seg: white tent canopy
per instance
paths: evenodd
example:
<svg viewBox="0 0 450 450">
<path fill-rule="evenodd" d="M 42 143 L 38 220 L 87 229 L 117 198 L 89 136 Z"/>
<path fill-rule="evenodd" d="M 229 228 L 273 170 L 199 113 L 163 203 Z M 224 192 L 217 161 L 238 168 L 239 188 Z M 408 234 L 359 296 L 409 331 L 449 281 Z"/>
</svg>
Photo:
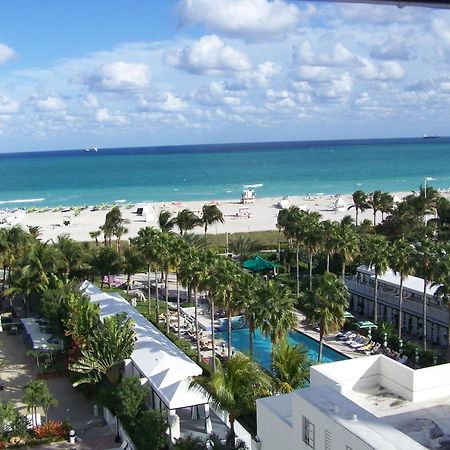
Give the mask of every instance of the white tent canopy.
<svg viewBox="0 0 450 450">
<path fill-rule="evenodd" d="M 118 295 L 104 293 L 86 280 L 81 286 L 81 290 L 90 297 L 91 301 L 99 305 L 101 319 L 124 312 L 135 322 L 134 329 L 138 337 L 131 357 L 132 362 L 143 377 L 147 378 L 151 387 L 168 409 L 176 409 L 209 403 L 207 399 L 201 392 L 189 389 L 189 384 L 192 377 L 202 374 L 202 369 L 141 314 L 124 299 Z"/>
</svg>

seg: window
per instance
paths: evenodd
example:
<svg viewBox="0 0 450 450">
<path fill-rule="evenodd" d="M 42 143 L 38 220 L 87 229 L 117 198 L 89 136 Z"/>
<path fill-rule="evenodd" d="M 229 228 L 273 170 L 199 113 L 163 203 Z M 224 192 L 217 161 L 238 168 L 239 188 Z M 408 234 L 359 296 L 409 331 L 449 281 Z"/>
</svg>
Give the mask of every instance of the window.
<svg viewBox="0 0 450 450">
<path fill-rule="evenodd" d="M 325 430 L 325 450 L 331 450 L 332 446 L 331 445 L 331 432 L 327 430 Z"/>
<path fill-rule="evenodd" d="M 315 427 L 307 418 L 303 416 L 303 442 L 304 442 L 310 447 L 314 449 L 315 447 Z"/>
</svg>

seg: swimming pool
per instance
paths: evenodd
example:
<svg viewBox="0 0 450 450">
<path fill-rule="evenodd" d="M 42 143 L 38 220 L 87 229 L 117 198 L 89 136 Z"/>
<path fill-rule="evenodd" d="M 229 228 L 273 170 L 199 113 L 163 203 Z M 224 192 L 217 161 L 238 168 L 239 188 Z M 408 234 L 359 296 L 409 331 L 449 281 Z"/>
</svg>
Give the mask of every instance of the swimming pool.
<svg viewBox="0 0 450 450">
<path fill-rule="evenodd" d="M 271 364 L 271 343 L 270 338 L 265 337 L 259 330 L 256 330 L 253 341 L 253 357 L 265 368 L 270 370 Z M 288 342 L 292 345 L 302 344 L 307 348 L 312 365 L 317 363 L 319 347 L 319 342 L 303 333 L 296 331 L 291 331 L 288 335 Z M 249 328 L 232 330 L 232 344 L 234 348 L 240 351 L 248 353 L 249 349 Z M 345 355 L 325 345 L 323 347 L 322 363 L 345 360 L 349 358 Z M 227 340 L 228 331 L 215 333 L 215 337 Z"/>
</svg>

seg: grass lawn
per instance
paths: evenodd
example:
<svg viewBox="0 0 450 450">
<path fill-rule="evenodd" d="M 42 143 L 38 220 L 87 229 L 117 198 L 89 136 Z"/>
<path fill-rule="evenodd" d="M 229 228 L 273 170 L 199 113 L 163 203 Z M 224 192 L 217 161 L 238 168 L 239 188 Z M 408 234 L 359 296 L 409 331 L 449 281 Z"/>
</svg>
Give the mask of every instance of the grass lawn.
<svg viewBox="0 0 450 450">
<path fill-rule="evenodd" d="M 252 239 L 261 243 L 266 250 L 266 248 L 270 249 L 277 248 L 278 245 L 279 233 L 277 230 L 270 230 L 268 231 L 240 232 L 236 233 L 229 233 L 228 236 L 229 240 L 231 236 L 246 236 Z M 207 239 L 208 245 L 212 247 L 219 247 L 225 250 L 226 246 L 226 234 L 208 234 Z"/>
</svg>

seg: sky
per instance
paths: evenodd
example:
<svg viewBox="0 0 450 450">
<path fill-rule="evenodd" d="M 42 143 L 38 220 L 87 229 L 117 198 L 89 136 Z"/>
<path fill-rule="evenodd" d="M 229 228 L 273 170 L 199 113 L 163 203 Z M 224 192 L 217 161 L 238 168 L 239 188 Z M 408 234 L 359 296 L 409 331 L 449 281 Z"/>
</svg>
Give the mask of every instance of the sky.
<svg viewBox="0 0 450 450">
<path fill-rule="evenodd" d="M 115 147 L 269 141 L 401 137 L 412 137 L 427 134 L 449 135 L 450 77 L 450 11 L 428 8 L 279 0 L 79 0 L 75 2 L 56 0 L 0 0 L 0 152 L 7 152 L 82 148 L 90 146 Z"/>
</svg>

